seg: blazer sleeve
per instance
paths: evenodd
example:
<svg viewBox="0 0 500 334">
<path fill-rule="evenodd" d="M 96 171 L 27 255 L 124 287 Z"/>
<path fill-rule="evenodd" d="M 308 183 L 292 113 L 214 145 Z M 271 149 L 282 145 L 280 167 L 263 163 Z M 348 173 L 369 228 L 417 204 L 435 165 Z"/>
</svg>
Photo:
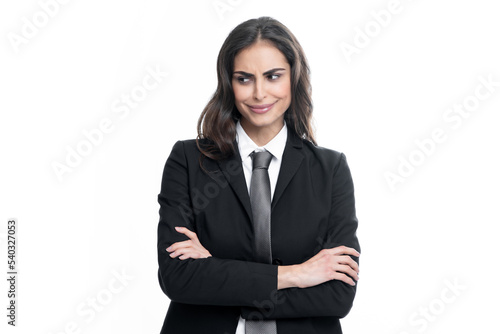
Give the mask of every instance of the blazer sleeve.
<svg viewBox="0 0 500 334">
<path fill-rule="evenodd" d="M 172 301 L 190 304 L 229 306 L 254 306 L 256 301 L 266 299 L 277 286 L 277 266 L 273 265 L 235 260 L 210 257 L 205 259 L 191 259 L 181 260 L 177 258 L 171 258 L 166 250 L 172 244 L 179 241 L 188 240 L 186 236 L 175 231 L 174 226 L 185 226 L 196 233 L 189 188 L 188 166 L 183 141 L 178 141 L 174 146 L 165 164 L 162 178 L 161 189 L 158 199 L 160 206 L 159 215 L 157 251 L 159 264 L 158 277 L 160 285 L 163 291 Z M 190 162 L 198 163 L 198 160 Z"/>
<path fill-rule="evenodd" d="M 356 287 L 338 280 L 332 280 L 310 288 L 291 288 L 278 290 L 274 297 L 262 303 L 262 307 L 242 307 L 242 317 L 246 319 L 270 319 L 328 316 L 333 316 L 341 318 L 348 314 L 352 306 L 356 291 Z M 360 248 L 356 233 L 358 222 L 355 211 L 354 187 L 350 171 L 343 153 L 334 169 L 333 188 L 331 203 L 331 210 L 329 216 L 329 227 L 322 248 L 332 248 L 342 245 L 353 248 L 359 252 Z M 351 257 L 358 263 L 359 259 L 355 257 Z"/>
</svg>

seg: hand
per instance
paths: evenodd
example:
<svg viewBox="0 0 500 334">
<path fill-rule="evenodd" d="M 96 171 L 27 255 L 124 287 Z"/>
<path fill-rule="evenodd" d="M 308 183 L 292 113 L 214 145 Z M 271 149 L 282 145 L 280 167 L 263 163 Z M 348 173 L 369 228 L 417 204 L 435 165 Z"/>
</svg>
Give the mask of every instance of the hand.
<svg viewBox="0 0 500 334">
<path fill-rule="evenodd" d="M 355 249 L 344 246 L 340 246 L 330 249 L 324 249 L 310 259 L 300 265 L 286 266 L 278 267 L 278 289 L 290 287 L 296 287 L 303 288 L 315 286 L 331 280 L 339 280 L 354 286 L 355 284 L 354 280 L 359 280 L 359 269 L 358 265 L 349 255 L 358 257 L 361 255 Z"/>
<path fill-rule="evenodd" d="M 184 260 L 190 258 L 196 259 L 203 258 L 211 257 L 211 254 L 201 244 L 196 234 L 188 229 L 184 227 L 175 227 L 176 231 L 180 233 L 185 234 L 190 240 L 183 241 L 174 243 L 165 250 L 171 254 L 169 255 L 173 258 L 179 257 L 180 260 Z"/>
</svg>

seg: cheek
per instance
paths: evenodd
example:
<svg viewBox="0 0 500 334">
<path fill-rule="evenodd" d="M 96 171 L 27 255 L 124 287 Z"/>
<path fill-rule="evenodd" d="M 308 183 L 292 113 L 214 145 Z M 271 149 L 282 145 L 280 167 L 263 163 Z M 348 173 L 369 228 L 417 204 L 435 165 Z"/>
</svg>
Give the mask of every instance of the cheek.
<svg viewBox="0 0 500 334">
<path fill-rule="evenodd" d="M 233 90 L 236 103 L 237 102 L 241 102 L 245 101 L 248 97 L 249 94 L 248 89 L 247 87 L 237 86 L 233 86 Z"/>
<path fill-rule="evenodd" d="M 279 85 L 275 85 L 273 88 L 273 95 L 274 95 L 283 99 L 289 99 L 291 96 L 291 88 L 290 83 L 283 83 Z"/>
</svg>

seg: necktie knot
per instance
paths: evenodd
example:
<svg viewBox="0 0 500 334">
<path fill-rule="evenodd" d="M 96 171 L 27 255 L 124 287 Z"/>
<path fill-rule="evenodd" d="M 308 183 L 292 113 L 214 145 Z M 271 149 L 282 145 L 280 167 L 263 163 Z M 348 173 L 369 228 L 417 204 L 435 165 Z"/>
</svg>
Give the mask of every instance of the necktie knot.
<svg viewBox="0 0 500 334">
<path fill-rule="evenodd" d="M 258 169 L 268 169 L 271 161 L 272 159 L 272 154 L 268 151 L 261 151 L 259 152 L 256 151 L 252 152 L 252 166 L 253 170 Z"/>
</svg>

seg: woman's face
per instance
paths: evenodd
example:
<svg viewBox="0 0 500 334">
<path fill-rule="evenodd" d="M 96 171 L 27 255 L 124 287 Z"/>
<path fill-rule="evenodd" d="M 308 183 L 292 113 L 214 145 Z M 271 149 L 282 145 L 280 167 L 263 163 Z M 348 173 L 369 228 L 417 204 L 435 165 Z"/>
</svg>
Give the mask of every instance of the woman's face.
<svg viewBox="0 0 500 334">
<path fill-rule="evenodd" d="M 260 41 L 238 52 L 234 60 L 234 69 L 232 83 L 235 99 L 235 104 L 241 115 L 241 124 L 247 133 L 256 133 L 264 129 L 268 130 L 275 134 L 279 132 L 283 126 L 284 114 L 291 102 L 291 92 L 290 67 L 285 57 L 277 48 L 267 41 Z"/>
</svg>

